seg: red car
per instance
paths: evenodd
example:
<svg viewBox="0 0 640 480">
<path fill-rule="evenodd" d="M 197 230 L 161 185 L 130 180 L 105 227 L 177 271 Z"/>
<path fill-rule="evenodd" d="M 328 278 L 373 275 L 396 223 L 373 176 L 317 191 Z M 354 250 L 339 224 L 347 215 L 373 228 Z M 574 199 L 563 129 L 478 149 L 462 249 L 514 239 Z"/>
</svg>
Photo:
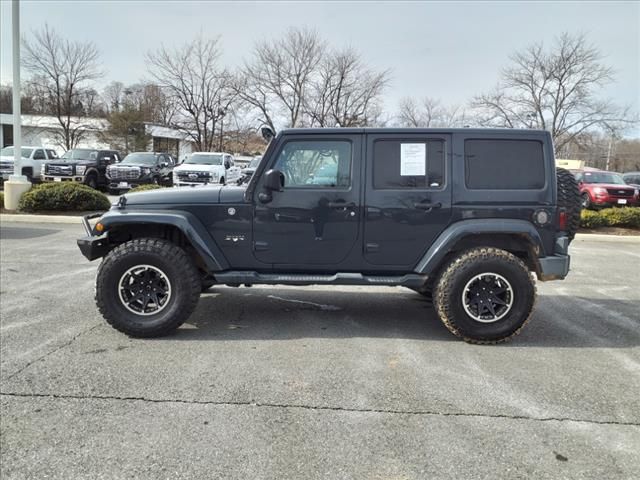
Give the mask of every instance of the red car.
<svg viewBox="0 0 640 480">
<path fill-rule="evenodd" d="M 636 206 L 640 204 L 640 198 L 638 189 L 627 185 L 620 174 L 613 172 L 597 170 L 584 170 L 576 173 L 575 175 L 579 185 L 582 201 L 582 208 L 591 209 L 619 206 Z"/>
</svg>

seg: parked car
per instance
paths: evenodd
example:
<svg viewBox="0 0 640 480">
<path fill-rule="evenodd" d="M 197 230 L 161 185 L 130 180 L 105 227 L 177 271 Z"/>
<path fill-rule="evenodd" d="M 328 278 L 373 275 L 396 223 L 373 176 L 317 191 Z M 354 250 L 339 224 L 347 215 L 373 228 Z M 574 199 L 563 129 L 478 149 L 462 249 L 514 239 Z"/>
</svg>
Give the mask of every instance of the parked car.
<svg viewBox="0 0 640 480">
<path fill-rule="evenodd" d="M 99 310 L 110 325 L 131 336 L 150 337 L 167 334 L 185 322 L 196 307 L 201 291 L 212 285 L 369 285 L 404 286 L 430 297 L 445 326 L 456 336 L 473 343 L 500 343 L 519 333 L 532 314 L 536 291 L 532 272 L 542 281 L 563 279 L 569 273 L 569 245 L 580 219 L 580 195 L 574 175 L 563 169 L 556 170 L 551 135 L 548 131 L 473 129 L 388 129 L 344 128 L 282 130 L 272 141 L 247 187 L 184 188 L 125 195 L 108 212 L 82 219 L 87 235 L 77 241 L 81 251 L 89 260 L 104 258 L 97 274 L 96 299 Z M 329 164 L 337 165 L 331 182 L 306 183 L 312 174 Z M 92 228 L 88 223 L 92 217 L 100 217 Z M 331 174 L 325 167 L 323 179 Z"/>
<path fill-rule="evenodd" d="M 627 172 L 622 175 L 623 180 L 629 185 L 633 186 L 636 188 L 640 188 L 640 172 Z"/>
<path fill-rule="evenodd" d="M 237 184 L 243 184 L 248 183 L 251 177 L 256 170 L 260 163 L 262 156 L 259 155 L 254 157 L 249 164 L 249 165 L 241 170 L 241 177 Z"/>
<path fill-rule="evenodd" d="M 173 170 L 173 185 L 178 187 L 183 186 L 192 186 L 212 184 L 224 184 L 237 182 L 240 178 L 240 171 L 239 167 L 235 166 L 234 159 L 231 154 L 219 152 L 197 152 L 191 154 L 184 162 Z"/>
<path fill-rule="evenodd" d="M 96 189 L 106 187 L 107 183 L 106 172 L 108 166 L 117 163 L 121 161 L 120 153 L 114 150 L 107 150 L 80 148 L 77 148 L 68 151 L 63 154 L 59 161 L 50 162 L 43 165 L 42 174 L 43 181 L 48 182 L 77 182 L 82 183 Z"/>
<path fill-rule="evenodd" d="M 41 174 L 43 165 L 52 160 L 59 159 L 55 150 L 42 147 L 25 146 L 21 148 L 21 173 L 31 182 L 42 180 Z M 0 151 L 0 173 L 3 182 L 7 180 L 9 176 L 14 174 L 14 146 L 7 146 Z"/>
<path fill-rule="evenodd" d="M 172 172 L 176 163 L 173 157 L 169 153 L 146 152 L 135 152 L 128 154 L 120 163 L 107 166 L 106 176 L 108 181 L 108 189 L 111 194 L 117 194 L 143 184 L 155 184 L 169 186 L 172 184 Z"/>
<path fill-rule="evenodd" d="M 619 206 L 637 206 L 640 202 L 639 193 L 639 189 L 627 185 L 619 173 L 599 170 L 582 170 L 575 174 L 579 187 L 580 191 L 582 207 L 586 209 L 594 209 Z"/>
</svg>

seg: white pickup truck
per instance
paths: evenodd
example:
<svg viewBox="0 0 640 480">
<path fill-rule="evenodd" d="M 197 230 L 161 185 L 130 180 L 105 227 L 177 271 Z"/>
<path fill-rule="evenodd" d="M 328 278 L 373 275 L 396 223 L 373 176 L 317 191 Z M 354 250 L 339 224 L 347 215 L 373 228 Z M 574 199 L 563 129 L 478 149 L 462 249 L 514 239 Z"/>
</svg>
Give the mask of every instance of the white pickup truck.
<svg viewBox="0 0 640 480">
<path fill-rule="evenodd" d="M 234 184 L 240 179 L 241 173 L 240 168 L 235 165 L 233 156 L 227 153 L 217 152 L 197 152 L 190 155 L 185 162 L 179 165 L 173 169 L 173 186 L 189 186 L 213 184 Z"/>
<path fill-rule="evenodd" d="M 42 166 L 48 162 L 59 158 L 55 150 L 42 147 L 25 146 L 21 148 L 21 173 L 31 182 L 41 180 Z M 10 146 L 3 148 L 0 152 L 0 175 L 3 181 L 8 180 L 9 176 L 14 174 L 14 146 Z"/>
</svg>

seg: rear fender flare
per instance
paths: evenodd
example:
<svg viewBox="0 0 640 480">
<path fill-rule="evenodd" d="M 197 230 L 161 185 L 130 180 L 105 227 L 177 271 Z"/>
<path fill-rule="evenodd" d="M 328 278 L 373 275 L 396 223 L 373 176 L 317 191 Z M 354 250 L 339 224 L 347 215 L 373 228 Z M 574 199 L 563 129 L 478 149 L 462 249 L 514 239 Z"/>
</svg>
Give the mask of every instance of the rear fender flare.
<svg viewBox="0 0 640 480">
<path fill-rule="evenodd" d="M 466 237 L 481 234 L 505 234 L 522 236 L 539 255 L 544 251 L 540 236 L 533 224 L 524 220 L 504 219 L 472 219 L 454 223 L 442 232 L 423 256 L 414 269 L 415 273 L 431 275 L 438 269 L 445 257 L 459 241 Z"/>
<path fill-rule="evenodd" d="M 221 271 L 229 268 L 228 262 L 209 233 L 197 217 L 187 211 L 150 211 L 132 212 L 112 210 L 101 217 L 99 221 L 104 226 L 107 233 L 115 227 L 149 225 L 169 225 L 177 228 L 182 232 L 203 260 L 209 271 Z M 94 231 L 94 235 L 98 233 Z"/>
</svg>

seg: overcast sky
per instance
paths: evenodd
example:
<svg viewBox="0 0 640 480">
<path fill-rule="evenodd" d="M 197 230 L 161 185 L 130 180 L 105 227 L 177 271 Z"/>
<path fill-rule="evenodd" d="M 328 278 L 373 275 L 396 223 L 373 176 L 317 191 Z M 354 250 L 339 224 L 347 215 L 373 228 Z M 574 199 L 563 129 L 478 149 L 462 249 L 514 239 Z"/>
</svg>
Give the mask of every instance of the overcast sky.
<svg viewBox="0 0 640 480">
<path fill-rule="evenodd" d="M 160 44 L 178 45 L 190 39 L 199 31 L 222 40 L 224 63 L 230 67 L 240 64 L 256 40 L 277 36 L 290 26 L 307 26 L 315 29 L 329 42 L 337 46 L 349 45 L 361 51 L 367 61 L 379 69 L 391 69 L 393 81 L 386 98 L 386 107 L 393 111 L 402 95 L 439 97 L 446 104 L 463 104 L 473 95 L 491 88 L 496 82 L 500 68 L 507 65 L 509 54 L 534 42 L 549 42 L 561 32 L 584 33 L 605 56 L 605 61 L 617 71 L 617 82 L 600 93 L 621 104 L 632 105 L 636 112 L 640 111 L 640 2 L 446 2 L 264 2 L 114 1 L 35 1 L 21 0 L 21 28 L 25 35 L 47 22 L 70 39 L 94 41 L 100 49 L 106 75 L 101 84 L 116 80 L 130 84 L 145 77 L 144 52 Z M 11 78 L 11 1 L 0 0 L 1 56 L 1 81 L 7 84 Z"/>
</svg>

